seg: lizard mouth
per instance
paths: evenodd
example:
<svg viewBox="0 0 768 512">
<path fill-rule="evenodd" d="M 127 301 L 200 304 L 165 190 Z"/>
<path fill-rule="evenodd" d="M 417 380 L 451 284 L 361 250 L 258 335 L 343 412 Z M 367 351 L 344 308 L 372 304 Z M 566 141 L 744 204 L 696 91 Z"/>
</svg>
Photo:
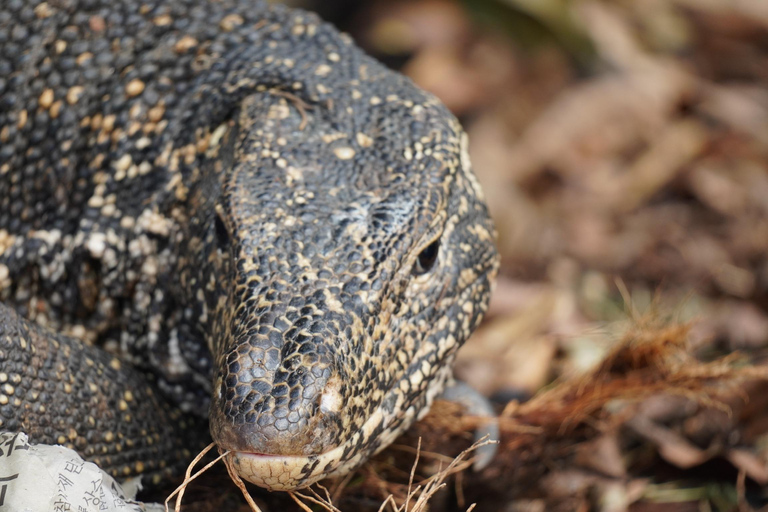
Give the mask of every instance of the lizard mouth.
<svg viewBox="0 0 768 512">
<path fill-rule="evenodd" d="M 304 488 L 322 479 L 348 471 L 359 465 L 371 455 L 387 445 L 400 433 L 397 429 L 393 431 L 387 428 L 393 418 L 380 406 L 356 433 L 344 443 L 320 454 L 304 455 L 275 455 L 243 451 L 233 451 L 227 456 L 228 462 L 241 478 L 271 491 L 286 491 Z"/>
<path fill-rule="evenodd" d="M 442 391 L 445 379 L 449 372 L 443 375 L 436 376 L 434 380 L 436 384 L 426 391 L 422 407 L 403 406 L 404 398 L 397 387 L 390 390 L 387 395 L 395 400 L 390 401 L 385 398 L 383 402 L 354 434 L 343 443 L 323 453 L 307 455 L 276 455 L 244 451 L 233 451 L 227 456 L 228 462 L 241 478 L 271 491 L 289 491 L 307 487 L 325 478 L 345 473 L 360 465 L 371 456 L 387 446 L 405 429 L 426 412 L 437 394 Z"/>
<path fill-rule="evenodd" d="M 324 478 L 334 471 L 340 461 L 341 451 L 339 447 L 322 454 L 306 456 L 300 455 L 275 455 L 245 452 L 233 452 L 228 455 L 229 461 L 240 477 L 256 485 L 272 491 L 287 491 L 306 487 Z"/>
</svg>

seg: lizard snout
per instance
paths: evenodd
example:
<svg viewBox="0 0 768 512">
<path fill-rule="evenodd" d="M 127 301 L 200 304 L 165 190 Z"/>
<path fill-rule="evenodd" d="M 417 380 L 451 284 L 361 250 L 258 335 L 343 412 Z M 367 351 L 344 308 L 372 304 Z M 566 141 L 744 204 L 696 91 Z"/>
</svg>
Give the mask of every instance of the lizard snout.
<svg viewBox="0 0 768 512">
<path fill-rule="evenodd" d="M 223 374 L 219 380 L 219 392 L 215 393 L 210 416 L 212 434 L 215 442 L 223 449 L 243 453 L 276 456 L 309 456 L 322 454 L 336 447 L 341 439 L 341 414 L 344 403 L 342 378 L 329 366 L 318 363 L 308 366 L 298 366 L 289 372 L 282 366 L 272 374 L 264 370 L 258 360 L 248 368 L 245 364 L 228 365 L 229 374 Z M 254 363 L 251 357 L 243 358 Z"/>
</svg>

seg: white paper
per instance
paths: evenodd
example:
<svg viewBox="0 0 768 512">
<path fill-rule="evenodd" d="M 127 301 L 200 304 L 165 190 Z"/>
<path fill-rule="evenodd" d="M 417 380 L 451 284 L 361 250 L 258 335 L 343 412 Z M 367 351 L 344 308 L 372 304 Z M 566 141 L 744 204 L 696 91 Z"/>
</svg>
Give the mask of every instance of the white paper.
<svg viewBox="0 0 768 512">
<path fill-rule="evenodd" d="M 140 503 L 131 500 L 136 495 L 127 495 L 121 486 L 115 480 L 92 463 L 86 462 L 72 450 L 59 446 L 29 444 L 26 434 L 0 432 L 0 512 L 153 512 L 164 509 L 161 505 Z M 137 488 L 136 484 L 127 487 Z"/>
</svg>

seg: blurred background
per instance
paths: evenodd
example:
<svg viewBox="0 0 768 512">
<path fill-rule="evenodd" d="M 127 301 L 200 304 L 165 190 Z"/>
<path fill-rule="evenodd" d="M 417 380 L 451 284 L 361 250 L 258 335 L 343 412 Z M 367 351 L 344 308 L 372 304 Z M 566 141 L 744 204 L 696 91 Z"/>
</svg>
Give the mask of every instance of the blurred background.
<svg viewBox="0 0 768 512">
<path fill-rule="evenodd" d="M 406 510 L 466 510 L 475 501 L 479 510 L 523 511 L 566 510 L 698 511 L 757 510 L 768 505 L 768 406 L 763 363 L 768 332 L 768 0 L 294 0 L 291 5 L 313 10 L 351 35 L 367 51 L 441 98 L 463 123 L 470 137 L 470 153 L 498 230 L 503 265 L 487 321 L 459 354 L 457 374 L 495 402 L 504 421 L 500 457 L 484 472 L 465 471 L 423 507 Z M 335 503 L 343 510 L 378 510 L 382 499 L 392 493 L 398 505 L 407 501 L 408 441 L 404 441 L 334 490 Z M 459 449 L 443 441 L 452 435 L 468 446 L 467 436 L 428 420 L 423 441 L 428 448 L 453 456 Z M 451 459 L 423 456 L 415 479 L 428 478 Z"/>
</svg>

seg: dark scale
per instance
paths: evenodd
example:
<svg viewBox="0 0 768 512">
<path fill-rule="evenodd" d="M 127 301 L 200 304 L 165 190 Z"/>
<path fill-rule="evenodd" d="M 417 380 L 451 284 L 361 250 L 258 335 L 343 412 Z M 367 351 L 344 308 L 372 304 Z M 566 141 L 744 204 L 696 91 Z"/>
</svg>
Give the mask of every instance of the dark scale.
<svg viewBox="0 0 768 512">
<path fill-rule="evenodd" d="M 0 429 L 25 430 L 34 442 L 67 444 L 121 478 L 140 473 L 161 475 L 187 463 L 210 422 L 210 432 L 244 478 L 273 489 L 291 489 L 353 468 L 390 442 L 422 414 L 450 381 L 453 356 L 482 318 L 497 265 L 493 228 L 467 159 L 465 138 L 455 118 L 433 97 L 363 54 L 348 39 L 311 14 L 248 0 L 48 0 L 8 0 L 0 8 Z"/>
</svg>

